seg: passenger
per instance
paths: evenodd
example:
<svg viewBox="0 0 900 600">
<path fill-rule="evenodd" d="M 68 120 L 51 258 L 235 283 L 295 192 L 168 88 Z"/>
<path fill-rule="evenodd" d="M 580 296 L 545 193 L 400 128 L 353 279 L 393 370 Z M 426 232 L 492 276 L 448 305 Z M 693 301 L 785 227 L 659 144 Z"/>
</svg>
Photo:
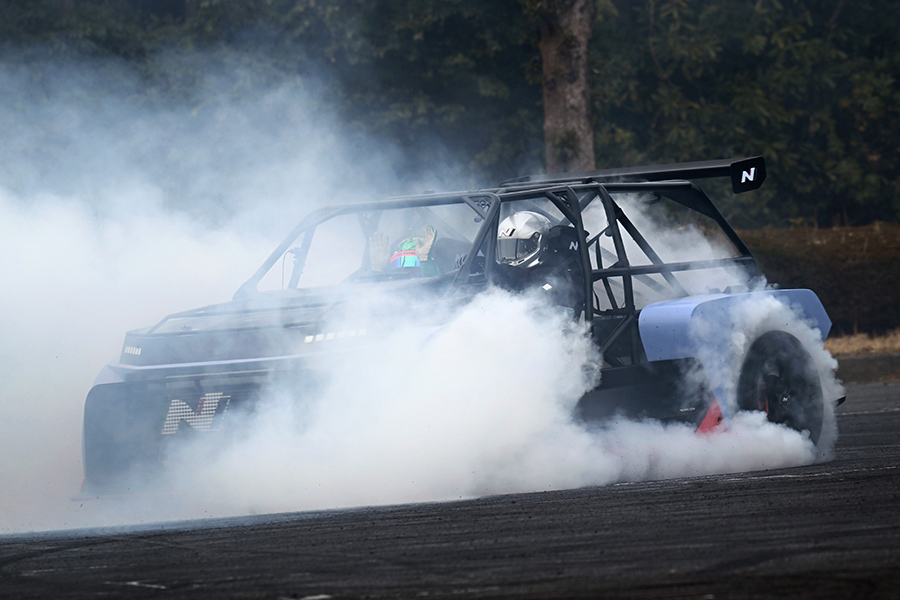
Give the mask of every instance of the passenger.
<svg viewBox="0 0 900 600">
<path fill-rule="evenodd" d="M 392 269 L 398 269 L 417 268 L 422 277 L 434 277 L 440 275 L 440 271 L 436 263 L 430 255 L 437 235 L 434 228 L 429 225 L 424 228 L 423 235 L 407 237 L 396 244 L 392 251 L 387 234 L 378 231 L 369 239 L 369 249 L 371 266 L 373 271 L 386 272 Z"/>
</svg>

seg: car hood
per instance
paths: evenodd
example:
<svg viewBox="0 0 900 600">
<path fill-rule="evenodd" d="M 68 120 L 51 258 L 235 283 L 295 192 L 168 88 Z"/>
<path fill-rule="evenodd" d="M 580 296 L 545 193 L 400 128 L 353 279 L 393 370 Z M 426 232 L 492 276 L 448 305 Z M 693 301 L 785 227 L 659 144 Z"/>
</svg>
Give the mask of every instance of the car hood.
<svg viewBox="0 0 900 600">
<path fill-rule="evenodd" d="M 391 283 L 390 284 L 342 286 L 291 293 L 262 294 L 169 315 L 154 326 L 127 332 L 119 363 L 130 366 L 174 365 L 290 356 L 359 345 L 369 339 L 383 335 L 394 329 L 399 321 L 432 327 L 439 324 L 466 299 L 466 294 L 448 297 L 445 286 L 438 280 Z"/>
</svg>

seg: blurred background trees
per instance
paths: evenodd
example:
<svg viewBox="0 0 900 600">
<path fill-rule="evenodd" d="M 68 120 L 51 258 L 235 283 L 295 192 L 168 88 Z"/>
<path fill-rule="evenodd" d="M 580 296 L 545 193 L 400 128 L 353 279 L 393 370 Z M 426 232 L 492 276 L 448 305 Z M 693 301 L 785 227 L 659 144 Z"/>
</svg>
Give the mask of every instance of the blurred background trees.
<svg viewBox="0 0 900 600">
<path fill-rule="evenodd" d="M 200 103 L 194 71 L 203 63 L 170 59 L 200 53 L 252 65 L 225 89 L 234 96 L 253 94 L 257 86 L 302 78 L 335 108 L 346 126 L 403 148 L 392 165 L 400 180 L 437 165 L 452 165 L 455 178 L 464 185 L 489 185 L 522 173 L 591 166 L 591 150 L 598 168 L 764 154 L 769 164 L 769 180 L 759 193 L 728 198 L 722 209 L 740 226 L 807 224 L 826 226 L 900 221 L 900 7 L 891 0 L 714 0 L 493 0 L 155 0 L 0 0 L 0 63 L 12 68 L 100 56 L 129 66 L 142 82 L 132 93 L 132 102 L 154 105 L 176 98 Z M 559 104 L 584 99 L 584 130 L 564 121 L 555 130 L 545 117 L 560 114 Z M 564 48 L 572 48 L 571 60 L 549 65 L 547 56 L 565 57 Z M 564 92 L 548 97 L 548 84 Z M 588 151 L 576 149 L 590 137 Z"/>
</svg>

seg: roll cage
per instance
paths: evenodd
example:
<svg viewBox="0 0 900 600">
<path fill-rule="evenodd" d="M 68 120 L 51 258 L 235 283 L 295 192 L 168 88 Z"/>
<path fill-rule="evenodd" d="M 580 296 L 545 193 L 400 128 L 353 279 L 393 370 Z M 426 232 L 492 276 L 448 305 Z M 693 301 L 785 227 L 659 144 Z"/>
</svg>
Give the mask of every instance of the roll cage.
<svg viewBox="0 0 900 600">
<path fill-rule="evenodd" d="M 305 236 L 299 247 L 290 248 L 299 235 L 336 216 L 357 213 L 364 232 L 373 231 L 378 223 L 367 223 L 363 215 L 376 211 L 399 208 L 421 208 L 458 203 L 468 204 L 481 224 L 468 252 L 443 293 L 447 296 L 473 283 L 481 286 L 499 282 L 496 254 L 497 232 L 506 207 L 516 206 L 545 213 L 553 224 L 574 227 L 583 286 L 580 318 L 588 322 L 605 361 L 613 367 L 637 364 L 645 360 L 638 330 L 638 318 L 642 305 L 636 301 L 636 283 L 668 299 L 692 295 L 680 278 L 687 272 L 720 268 L 736 268 L 746 273 L 745 282 L 758 276 L 758 268 L 748 248 L 706 194 L 688 178 L 730 177 L 736 194 L 758 188 L 765 178 L 765 164 L 762 156 L 743 159 L 699 162 L 562 175 L 527 177 L 501 183 L 502 187 L 461 193 L 395 198 L 377 202 L 327 207 L 317 211 L 298 224 L 256 272 L 238 291 L 236 298 L 253 295 L 261 278 L 284 254 L 292 251 L 301 268 L 292 275 L 292 284 L 299 277 L 312 234 Z M 649 204 L 664 199 L 705 218 L 717 228 L 734 248 L 734 255 L 725 258 L 679 261 L 666 261 L 623 208 L 619 199 L 630 195 L 644 198 Z M 587 211 L 597 211 L 599 206 L 605 225 L 598 231 L 587 231 L 583 218 Z M 644 262 L 632 258 L 639 253 Z"/>
</svg>

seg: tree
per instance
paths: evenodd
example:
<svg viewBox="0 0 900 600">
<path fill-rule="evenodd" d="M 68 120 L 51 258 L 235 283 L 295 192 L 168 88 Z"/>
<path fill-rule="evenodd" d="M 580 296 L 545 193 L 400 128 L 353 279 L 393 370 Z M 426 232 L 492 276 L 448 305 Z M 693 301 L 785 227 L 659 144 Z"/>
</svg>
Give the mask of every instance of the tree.
<svg viewBox="0 0 900 600">
<path fill-rule="evenodd" d="M 607 167 L 706 159 L 761 153 L 768 159 L 770 179 L 760 192 L 731 198 L 723 208 L 743 226 L 813 222 L 821 226 L 900 220 L 900 48 L 896 43 L 900 17 L 895 0 L 753 0 L 494 0 L 187 0 L 9 0 L 0 3 L 0 39 L 6 63 L 27 60 L 79 61 L 79 56 L 111 56 L 139 73 L 145 85 L 132 101 L 162 106 L 173 98 L 190 100 L 198 84 L 195 54 L 215 54 L 223 64 L 254 64 L 242 71 L 243 80 L 222 88 L 223 95 L 253 94 L 253 89 L 299 79 L 307 89 L 319 81 L 326 101 L 338 111 L 342 125 L 396 147 L 392 163 L 400 187 L 429 179 L 437 186 L 486 185 L 544 167 L 549 171 L 588 170 L 597 162 Z M 161 54 L 183 58 L 162 65 Z"/>
<path fill-rule="evenodd" d="M 594 139 L 594 126 L 591 120 L 588 46 L 598 13 L 596 0 L 523 0 L 523 6 L 540 30 L 539 45 L 542 63 L 542 82 L 544 115 L 543 126 L 546 154 L 546 170 L 551 173 L 591 170 L 595 168 Z"/>
<path fill-rule="evenodd" d="M 900 50 L 895 42 L 900 13 L 890 0 L 811 2 L 800 0 L 761 0 L 752 3 L 729 0 L 649 0 L 645 3 L 619 2 L 616 24 L 599 23 L 592 47 L 594 67 L 599 71 L 593 97 L 599 155 L 601 162 L 635 164 L 725 157 L 761 153 L 768 159 L 770 179 L 759 193 L 731 198 L 723 208 L 743 226 L 796 223 L 837 224 L 863 224 L 876 219 L 894 221 L 900 217 L 900 155 L 896 150 L 900 124 Z"/>
</svg>

